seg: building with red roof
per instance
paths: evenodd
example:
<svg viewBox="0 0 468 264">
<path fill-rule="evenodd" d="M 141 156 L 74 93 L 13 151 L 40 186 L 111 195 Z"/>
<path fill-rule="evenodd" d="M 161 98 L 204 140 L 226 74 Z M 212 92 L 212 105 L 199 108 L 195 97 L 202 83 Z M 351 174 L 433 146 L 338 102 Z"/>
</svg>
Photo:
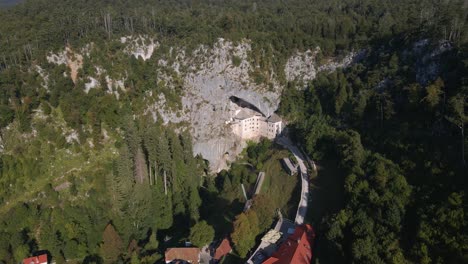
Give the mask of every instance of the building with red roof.
<svg viewBox="0 0 468 264">
<path fill-rule="evenodd" d="M 311 263 L 313 253 L 312 249 L 315 237 L 315 233 L 311 225 L 306 224 L 306 225 L 297 226 L 293 234 L 289 236 L 287 240 L 281 244 L 280 248 L 269 258 L 262 264 L 307 264 Z"/>
<path fill-rule="evenodd" d="M 228 239 L 226 238 L 224 239 L 223 239 L 219 246 L 216 248 L 215 253 L 213 259 L 217 261 L 221 260 L 225 255 L 229 254 L 232 250 L 232 248 Z"/>
<path fill-rule="evenodd" d="M 23 264 L 48 264 L 48 259 L 47 254 L 42 254 L 42 255 L 31 257 L 23 260 Z"/>
<path fill-rule="evenodd" d="M 165 262 L 168 263 L 184 263 L 198 264 L 200 260 L 200 249 L 198 248 L 168 248 L 165 253 Z"/>
</svg>

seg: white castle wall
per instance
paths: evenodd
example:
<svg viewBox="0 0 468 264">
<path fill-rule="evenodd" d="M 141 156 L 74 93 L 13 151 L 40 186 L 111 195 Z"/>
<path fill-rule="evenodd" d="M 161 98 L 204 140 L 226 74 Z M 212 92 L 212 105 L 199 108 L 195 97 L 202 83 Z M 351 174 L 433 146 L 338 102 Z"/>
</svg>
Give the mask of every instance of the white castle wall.
<svg viewBox="0 0 468 264">
<path fill-rule="evenodd" d="M 269 122 L 267 118 L 263 116 L 259 113 L 252 113 L 252 116 L 239 118 L 235 117 L 231 125 L 234 134 L 238 136 L 243 139 L 256 139 L 261 137 L 265 137 L 273 140 L 276 136 L 282 132 L 282 121 L 274 122 Z"/>
</svg>

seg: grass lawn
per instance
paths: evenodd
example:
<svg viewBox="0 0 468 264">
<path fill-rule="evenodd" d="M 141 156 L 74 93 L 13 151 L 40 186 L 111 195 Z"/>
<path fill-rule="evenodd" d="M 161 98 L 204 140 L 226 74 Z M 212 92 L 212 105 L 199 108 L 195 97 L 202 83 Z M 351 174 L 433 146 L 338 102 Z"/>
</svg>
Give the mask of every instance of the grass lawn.
<svg viewBox="0 0 468 264">
<path fill-rule="evenodd" d="M 265 178 L 261 192 L 269 197 L 273 202 L 275 208 L 280 208 L 283 216 L 290 219 L 294 219 L 297 210 L 297 206 L 300 196 L 300 186 L 298 186 L 299 180 L 297 176 L 291 176 L 285 172 L 282 166 L 281 161 L 282 158 L 287 157 L 289 152 L 286 150 L 274 150 L 272 155 L 269 160 L 265 162 L 263 169 L 265 172 Z"/>
</svg>

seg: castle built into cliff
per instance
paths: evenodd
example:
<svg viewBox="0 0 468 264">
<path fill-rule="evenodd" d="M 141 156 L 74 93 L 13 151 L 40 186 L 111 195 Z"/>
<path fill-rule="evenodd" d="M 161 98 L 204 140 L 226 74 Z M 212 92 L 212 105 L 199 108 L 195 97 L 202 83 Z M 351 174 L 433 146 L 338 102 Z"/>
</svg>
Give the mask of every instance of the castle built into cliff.
<svg viewBox="0 0 468 264">
<path fill-rule="evenodd" d="M 243 108 L 238 110 L 237 110 L 235 115 L 230 122 L 232 127 L 233 132 L 238 136 L 243 139 L 256 139 L 261 137 L 265 137 L 269 139 L 273 139 L 283 131 L 283 124 L 282 120 L 278 115 L 274 114 L 266 118 L 263 114 L 248 108 Z"/>
</svg>

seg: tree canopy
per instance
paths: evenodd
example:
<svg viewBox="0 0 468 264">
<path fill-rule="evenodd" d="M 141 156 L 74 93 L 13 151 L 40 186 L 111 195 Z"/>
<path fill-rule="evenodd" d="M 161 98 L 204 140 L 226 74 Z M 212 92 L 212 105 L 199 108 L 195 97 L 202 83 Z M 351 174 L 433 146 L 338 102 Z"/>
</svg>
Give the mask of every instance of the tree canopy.
<svg viewBox="0 0 468 264">
<path fill-rule="evenodd" d="M 200 221 L 193 226 L 190 231 L 190 237 L 189 237 L 192 244 L 201 248 L 202 247 L 212 242 L 214 238 L 214 228 L 209 225 L 208 225 L 206 221 Z"/>
</svg>

